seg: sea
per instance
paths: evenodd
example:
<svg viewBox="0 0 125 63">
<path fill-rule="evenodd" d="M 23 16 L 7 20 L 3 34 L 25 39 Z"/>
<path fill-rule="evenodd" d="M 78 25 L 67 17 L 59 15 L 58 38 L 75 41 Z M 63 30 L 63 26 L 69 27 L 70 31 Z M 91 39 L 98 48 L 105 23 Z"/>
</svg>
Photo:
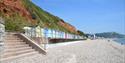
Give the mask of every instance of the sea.
<svg viewBox="0 0 125 63">
<path fill-rule="evenodd" d="M 121 45 L 125 45 L 125 38 L 118 38 L 113 40 L 115 41 L 121 44 Z"/>
</svg>

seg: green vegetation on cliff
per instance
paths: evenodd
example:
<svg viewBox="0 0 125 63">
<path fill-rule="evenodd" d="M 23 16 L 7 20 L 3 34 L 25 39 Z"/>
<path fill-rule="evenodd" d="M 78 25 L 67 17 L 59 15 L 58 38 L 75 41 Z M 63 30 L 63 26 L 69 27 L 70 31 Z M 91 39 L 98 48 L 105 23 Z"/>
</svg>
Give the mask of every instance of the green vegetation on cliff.
<svg viewBox="0 0 125 63">
<path fill-rule="evenodd" d="M 9 3 L 8 2 L 6 6 L 6 3 L 3 2 L 8 0 L 1 0 L 0 3 L 0 15 L 3 19 L 4 17 L 5 22 L 6 30 L 11 31 L 22 31 L 22 28 L 25 26 L 33 26 L 38 25 L 42 27 L 47 27 L 47 28 L 59 30 L 70 33 L 76 33 L 74 34 L 78 33 L 75 31 L 71 32 L 72 29 L 66 29 L 66 27 L 60 25 L 59 22 L 63 19 L 60 19 L 60 18 L 49 13 L 45 11 L 39 7 L 37 6 L 29 0 L 12 0 L 11 4 Z M 16 1 L 16 5 L 15 3 Z M 9 4 L 11 5 L 8 5 Z M 66 25 L 66 22 L 65 23 Z"/>
</svg>

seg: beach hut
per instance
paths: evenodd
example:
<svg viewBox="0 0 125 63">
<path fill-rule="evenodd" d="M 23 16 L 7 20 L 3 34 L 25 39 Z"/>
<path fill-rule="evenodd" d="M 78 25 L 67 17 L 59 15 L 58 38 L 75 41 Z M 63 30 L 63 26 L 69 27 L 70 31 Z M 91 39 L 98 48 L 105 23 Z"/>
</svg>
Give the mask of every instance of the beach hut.
<svg viewBox="0 0 125 63">
<path fill-rule="evenodd" d="M 28 26 L 30 27 L 26 27 L 22 28 L 25 30 L 25 35 L 31 38 L 36 37 L 41 37 L 41 30 L 39 26 L 35 27 L 37 26 Z"/>
<path fill-rule="evenodd" d="M 73 39 L 73 36 L 72 33 L 70 39 Z"/>
<path fill-rule="evenodd" d="M 72 38 L 70 39 L 74 39 L 74 35 L 72 33 Z"/>
<path fill-rule="evenodd" d="M 70 34 L 68 32 L 68 39 L 70 39 Z"/>
<path fill-rule="evenodd" d="M 63 39 L 63 32 L 61 30 L 60 34 L 60 38 Z"/>
<path fill-rule="evenodd" d="M 36 37 L 36 28 L 34 27 L 30 27 L 29 31 L 31 35 L 31 37 Z"/>
<path fill-rule="evenodd" d="M 58 35 L 59 33 L 59 37 L 61 40 L 61 32 L 63 31 L 59 31 Z"/>
<path fill-rule="evenodd" d="M 44 37 L 45 37 L 44 30 L 44 28 L 41 28 L 41 36 Z"/>
<path fill-rule="evenodd" d="M 65 31 L 63 37 L 65 39 L 67 39 L 67 36 Z"/>
<path fill-rule="evenodd" d="M 59 36 L 59 30 L 56 30 L 56 37 L 58 40 Z"/>
<path fill-rule="evenodd" d="M 68 35 L 65 31 L 65 39 L 68 39 Z"/>
<path fill-rule="evenodd" d="M 47 33 L 48 33 L 48 29 L 46 28 L 44 28 L 43 32 L 45 37 L 48 38 Z"/>
<path fill-rule="evenodd" d="M 62 31 L 60 31 L 59 34 L 60 40 L 62 38 L 61 33 L 62 35 Z"/>
<path fill-rule="evenodd" d="M 78 38 L 76 39 L 79 39 L 79 35 L 77 36 Z"/>
<path fill-rule="evenodd" d="M 78 35 L 75 35 L 75 39 L 78 39 Z"/>
<path fill-rule="evenodd" d="M 36 37 L 42 37 L 41 29 L 40 26 L 37 26 L 35 30 L 36 30 Z"/>
<path fill-rule="evenodd" d="M 58 30 L 55 30 L 55 37 L 57 40 L 58 36 Z"/>
<path fill-rule="evenodd" d="M 53 34 L 53 38 L 56 38 L 56 30 L 51 30 L 53 31 L 52 36 Z"/>
<path fill-rule="evenodd" d="M 72 34 L 70 34 L 70 39 L 72 39 Z"/>
<path fill-rule="evenodd" d="M 52 29 L 48 29 L 47 36 L 49 38 L 53 38 L 53 30 Z"/>
<path fill-rule="evenodd" d="M 52 30 L 47 28 L 45 28 L 44 31 L 45 36 L 48 38 L 52 38 Z"/>
<path fill-rule="evenodd" d="M 74 39 L 76 39 L 76 35 L 74 35 Z"/>
<path fill-rule="evenodd" d="M 75 34 L 73 34 L 73 39 L 75 39 Z"/>
<path fill-rule="evenodd" d="M 69 35 L 69 39 L 71 39 L 71 35 L 69 33 L 68 37 Z"/>
<path fill-rule="evenodd" d="M 29 26 L 32 28 L 28 31 L 30 31 L 31 37 L 34 41 L 35 40 L 36 43 L 40 45 L 42 45 L 42 38 L 41 27 L 39 26 Z"/>
<path fill-rule="evenodd" d="M 47 29 L 46 36 L 49 38 L 51 38 L 50 33 L 50 29 Z"/>
<path fill-rule="evenodd" d="M 72 34 L 70 34 L 70 39 L 72 39 Z"/>
<path fill-rule="evenodd" d="M 80 36 L 78 36 L 78 39 L 80 39 Z"/>
<path fill-rule="evenodd" d="M 80 35 L 79 38 L 80 39 L 81 39 Z"/>
<path fill-rule="evenodd" d="M 60 38 L 60 31 L 58 29 L 57 31 L 56 35 L 57 33 L 57 38 Z"/>
<path fill-rule="evenodd" d="M 69 33 L 67 33 L 67 37 L 69 40 L 70 36 L 69 38 Z"/>
<path fill-rule="evenodd" d="M 31 37 L 31 27 L 24 27 L 23 29 L 25 30 L 25 34 L 27 37 Z"/>
<path fill-rule="evenodd" d="M 57 34 L 57 38 L 60 38 L 60 33 L 61 33 L 58 29 Z"/>
<path fill-rule="evenodd" d="M 52 29 L 50 29 L 50 37 L 53 38 L 54 38 L 54 30 Z"/>
<path fill-rule="evenodd" d="M 61 34 L 60 34 L 62 39 L 65 39 L 65 32 L 61 32 Z"/>
</svg>

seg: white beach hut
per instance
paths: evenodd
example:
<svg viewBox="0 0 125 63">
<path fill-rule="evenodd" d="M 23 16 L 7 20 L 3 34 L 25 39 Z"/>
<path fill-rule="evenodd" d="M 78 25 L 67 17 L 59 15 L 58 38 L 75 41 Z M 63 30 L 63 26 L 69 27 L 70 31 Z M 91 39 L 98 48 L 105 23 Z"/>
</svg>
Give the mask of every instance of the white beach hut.
<svg viewBox="0 0 125 63">
<path fill-rule="evenodd" d="M 59 33 L 60 35 L 60 31 L 58 30 L 56 30 L 56 38 L 60 38 Z"/>
<path fill-rule="evenodd" d="M 70 39 L 74 39 L 74 35 L 72 33 L 72 38 Z"/>
<path fill-rule="evenodd" d="M 68 39 L 68 35 L 65 31 L 65 39 Z"/>
<path fill-rule="evenodd" d="M 73 39 L 75 39 L 75 34 L 73 34 Z"/>
<path fill-rule="evenodd" d="M 47 39 L 48 37 L 48 29 L 46 28 L 44 28 L 44 35 Z"/>
<path fill-rule="evenodd" d="M 55 38 L 59 39 L 58 38 L 58 30 L 55 30 Z"/>
<path fill-rule="evenodd" d="M 41 28 L 41 36 L 44 37 L 45 37 L 44 30 L 44 28 Z"/>
<path fill-rule="evenodd" d="M 69 35 L 70 34 L 66 33 L 67 37 L 67 39 L 69 39 Z"/>
<path fill-rule="evenodd" d="M 56 38 L 56 30 L 51 30 L 53 31 L 52 36 L 53 34 L 53 38 Z"/>
<path fill-rule="evenodd" d="M 64 38 L 63 34 L 65 33 L 61 31 L 60 32 L 59 36 L 60 34 L 60 38 L 64 39 L 62 38 Z"/>
<path fill-rule="evenodd" d="M 59 31 L 59 38 L 62 38 L 62 31 Z"/>
<path fill-rule="evenodd" d="M 51 35 L 51 29 L 48 29 L 47 33 L 46 33 L 48 38 L 49 38 L 53 37 Z"/>
<path fill-rule="evenodd" d="M 37 26 L 36 29 L 36 37 L 42 37 L 42 35 L 40 26 Z"/>
<path fill-rule="evenodd" d="M 64 32 L 62 33 L 63 39 L 67 39 L 67 35 L 66 32 Z"/>
<path fill-rule="evenodd" d="M 58 29 L 56 35 L 57 33 L 57 37 L 55 38 L 60 38 L 59 33 L 60 35 L 60 31 Z"/>
<path fill-rule="evenodd" d="M 27 37 L 31 37 L 31 27 L 24 27 L 23 29 L 25 30 L 25 34 Z"/>
</svg>

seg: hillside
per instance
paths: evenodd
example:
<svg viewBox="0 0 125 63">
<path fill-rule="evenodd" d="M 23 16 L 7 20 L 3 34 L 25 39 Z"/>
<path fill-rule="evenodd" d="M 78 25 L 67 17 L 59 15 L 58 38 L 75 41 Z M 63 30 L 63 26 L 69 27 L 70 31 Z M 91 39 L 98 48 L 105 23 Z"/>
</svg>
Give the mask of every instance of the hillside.
<svg viewBox="0 0 125 63">
<path fill-rule="evenodd" d="M 53 15 L 48 12 L 44 11 L 44 10 L 37 6 L 29 0 L 0 0 L 0 17 L 1 17 L 5 20 L 6 30 L 11 31 L 22 31 L 22 28 L 25 26 L 34 26 L 38 25 L 44 28 L 46 27 L 47 28 L 60 30 L 66 32 L 78 34 L 77 29 L 73 26 L 71 24 L 67 23 L 63 20 L 58 17 Z"/>
<path fill-rule="evenodd" d="M 125 38 L 125 35 L 114 32 L 106 32 L 102 33 L 96 33 L 95 35 L 98 37 L 111 38 Z"/>
</svg>

